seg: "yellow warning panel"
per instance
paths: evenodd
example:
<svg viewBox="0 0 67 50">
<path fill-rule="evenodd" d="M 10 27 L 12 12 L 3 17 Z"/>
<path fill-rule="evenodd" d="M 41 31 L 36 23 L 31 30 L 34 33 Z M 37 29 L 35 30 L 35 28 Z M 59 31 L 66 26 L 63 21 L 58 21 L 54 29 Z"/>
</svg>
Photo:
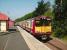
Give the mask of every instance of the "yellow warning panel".
<svg viewBox="0 0 67 50">
<path fill-rule="evenodd" d="M 35 32 L 43 32 L 44 33 L 51 32 L 51 26 L 41 26 L 37 27 L 36 25 L 35 30 Z"/>
</svg>

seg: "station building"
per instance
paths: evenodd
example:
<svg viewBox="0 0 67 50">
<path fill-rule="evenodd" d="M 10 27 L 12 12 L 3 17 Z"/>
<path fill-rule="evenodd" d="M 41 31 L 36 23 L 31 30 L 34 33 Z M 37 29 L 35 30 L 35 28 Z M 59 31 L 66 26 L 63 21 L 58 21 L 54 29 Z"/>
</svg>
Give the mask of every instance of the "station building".
<svg viewBox="0 0 67 50">
<path fill-rule="evenodd" d="M 12 27 L 14 24 L 12 20 L 10 20 L 8 16 L 2 13 L 0 13 L 0 32 L 4 32 L 8 31 L 9 27 Z"/>
</svg>

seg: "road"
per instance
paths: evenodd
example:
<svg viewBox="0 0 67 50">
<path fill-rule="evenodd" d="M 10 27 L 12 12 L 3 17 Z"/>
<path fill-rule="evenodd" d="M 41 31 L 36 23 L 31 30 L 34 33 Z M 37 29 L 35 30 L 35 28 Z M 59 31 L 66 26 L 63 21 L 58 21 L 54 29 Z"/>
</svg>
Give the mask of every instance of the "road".
<svg viewBox="0 0 67 50">
<path fill-rule="evenodd" d="M 16 32 L 12 32 L 8 34 L 1 35 L 0 38 L 0 50 L 30 50 L 25 41 L 21 35 L 17 30 Z"/>
</svg>

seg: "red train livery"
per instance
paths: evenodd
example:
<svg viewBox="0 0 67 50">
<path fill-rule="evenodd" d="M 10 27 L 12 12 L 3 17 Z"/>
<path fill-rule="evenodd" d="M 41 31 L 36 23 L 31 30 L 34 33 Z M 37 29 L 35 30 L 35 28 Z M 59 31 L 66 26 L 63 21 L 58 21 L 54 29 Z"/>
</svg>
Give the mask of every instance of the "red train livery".
<svg viewBox="0 0 67 50">
<path fill-rule="evenodd" d="M 46 16 L 39 16 L 37 17 L 36 17 L 26 20 L 19 22 L 19 24 L 21 27 L 29 32 L 34 36 L 39 38 L 46 39 L 50 36 L 52 31 L 51 26 L 51 18 Z"/>
</svg>

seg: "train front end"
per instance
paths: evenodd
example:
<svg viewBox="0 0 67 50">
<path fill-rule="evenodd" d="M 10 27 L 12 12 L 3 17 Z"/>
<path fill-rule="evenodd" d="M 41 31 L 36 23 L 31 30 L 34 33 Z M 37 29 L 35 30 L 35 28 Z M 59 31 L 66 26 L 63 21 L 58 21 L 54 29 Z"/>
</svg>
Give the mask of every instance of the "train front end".
<svg viewBox="0 0 67 50">
<path fill-rule="evenodd" d="M 35 35 L 36 37 L 47 38 L 50 36 L 52 31 L 51 26 L 51 19 L 46 17 L 39 17 L 41 18 L 37 17 L 39 18 L 35 18 Z"/>
</svg>

